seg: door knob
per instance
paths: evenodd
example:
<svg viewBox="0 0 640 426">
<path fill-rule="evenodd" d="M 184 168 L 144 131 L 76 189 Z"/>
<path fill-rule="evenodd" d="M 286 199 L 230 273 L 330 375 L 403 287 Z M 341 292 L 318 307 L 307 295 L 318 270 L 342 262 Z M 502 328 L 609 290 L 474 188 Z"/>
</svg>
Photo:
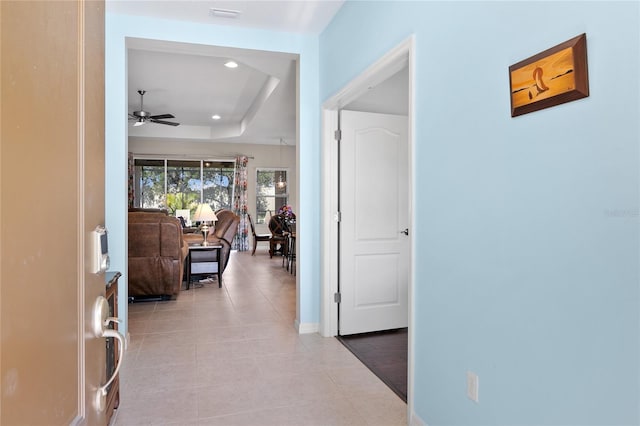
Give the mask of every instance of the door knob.
<svg viewBox="0 0 640 426">
<path fill-rule="evenodd" d="M 399 232 L 402 233 L 408 236 L 409 234 L 409 229 L 407 228 Z"/>
</svg>

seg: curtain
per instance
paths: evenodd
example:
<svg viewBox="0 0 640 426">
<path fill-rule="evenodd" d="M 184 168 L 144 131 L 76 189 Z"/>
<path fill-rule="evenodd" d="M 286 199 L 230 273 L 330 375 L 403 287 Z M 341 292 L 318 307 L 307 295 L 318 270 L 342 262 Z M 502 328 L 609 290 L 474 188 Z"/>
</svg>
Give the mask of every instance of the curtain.
<svg viewBox="0 0 640 426">
<path fill-rule="evenodd" d="M 134 181 L 134 176 L 135 172 L 134 163 L 133 153 L 129 152 L 128 155 L 128 207 L 130 208 L 134 207 L 135 192 Z"/>
<path fill-rule="evenodd" d="M 235 166 L 234 189 L 235 194 L 234 205 L 234 213 L 240 217 L 240 222 L 238 226 L 238 231 L 233 241 L 232 248 L 238 251 L 247 251 L 249 246 L 248 241 L 247 198 L 247 170 L 248 156 L 237 156 Z"/>
</svg>

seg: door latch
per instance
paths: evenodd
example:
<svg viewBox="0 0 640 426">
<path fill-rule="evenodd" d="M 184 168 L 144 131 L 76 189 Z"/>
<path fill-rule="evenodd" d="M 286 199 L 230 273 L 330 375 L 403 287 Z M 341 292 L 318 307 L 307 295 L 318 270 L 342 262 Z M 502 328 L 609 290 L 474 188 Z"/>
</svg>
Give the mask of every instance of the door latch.
<svg viewBox="0 0 640 426">
<path fill-rule="evenodd" d="M 111 322 L 120 322 L 119 318 L 109 317 L 109 305 L 107 299 L 100 295 L 96 300 L 94 304 L 92 316 L 92 326 L 93 332 L 96 338 L 113 338 L 118 341 L 118 361 L 112 375 L 106 383 L 98 388 L 96 393 L 94 402 L 95 408 L 101 412 L 105 410 L 106 404 L 107 389 L 117 376 L 124 357 L 124 349 L 126 341 L 123 335 L 116 330 L 107 327 Z"/>
</svg>

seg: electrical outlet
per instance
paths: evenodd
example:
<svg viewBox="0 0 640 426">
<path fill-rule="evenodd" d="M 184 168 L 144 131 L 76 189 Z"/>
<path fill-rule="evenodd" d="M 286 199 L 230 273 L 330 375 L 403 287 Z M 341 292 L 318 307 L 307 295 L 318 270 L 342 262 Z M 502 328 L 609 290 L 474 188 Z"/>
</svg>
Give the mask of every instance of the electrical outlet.
<svg viewBox="0 0 640 426">
<path fill-rule="evenodd" d="M 477 375 L 471 371 L 467 371 L 467 394 L 468 398 L 477 403 L 479 402 L 479 379 Z"/>
</svg>

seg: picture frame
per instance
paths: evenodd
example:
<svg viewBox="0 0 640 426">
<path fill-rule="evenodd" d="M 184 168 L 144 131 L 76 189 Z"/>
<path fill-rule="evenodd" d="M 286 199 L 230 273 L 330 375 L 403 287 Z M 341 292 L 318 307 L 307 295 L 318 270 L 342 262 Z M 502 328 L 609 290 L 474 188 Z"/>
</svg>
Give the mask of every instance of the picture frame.
<svg viewBox="0 0 640 426">
<path fill-rule="evenodd" d="M 589 96 L 588 74 L 586 40 L 586 34 L 584 33 L 510 66 L 509 71 L 511 110 L 511 116 L 514 117 L 580 99 Z"/>
</svg>

